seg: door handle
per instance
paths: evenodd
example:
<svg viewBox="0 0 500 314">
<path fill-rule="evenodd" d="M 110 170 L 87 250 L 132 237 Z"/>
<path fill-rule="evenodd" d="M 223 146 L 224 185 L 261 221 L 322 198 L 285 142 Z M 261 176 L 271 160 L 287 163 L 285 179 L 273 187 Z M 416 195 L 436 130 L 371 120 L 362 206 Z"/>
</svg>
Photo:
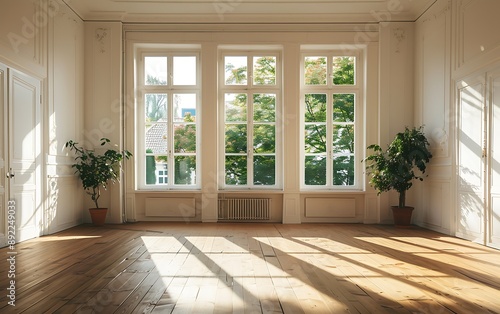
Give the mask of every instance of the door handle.
<svg viewBox="0 0 500 314">
<path fill-rule="evenodd" d="M 12 171 L 12 167 L 11 169 L 10 167 L 9 172 L 6 173 L 6 177 L 10 179 L 14 178 L 15 175 Z"/>
</svg>

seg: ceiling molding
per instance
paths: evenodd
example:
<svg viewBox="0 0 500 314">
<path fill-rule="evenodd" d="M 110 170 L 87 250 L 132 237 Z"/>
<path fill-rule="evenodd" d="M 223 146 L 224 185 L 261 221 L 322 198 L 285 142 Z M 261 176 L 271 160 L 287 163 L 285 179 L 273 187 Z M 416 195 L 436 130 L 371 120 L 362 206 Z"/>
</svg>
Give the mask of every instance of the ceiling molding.
<svg viewBox="0 0 500 314">
<path fill-rule="evenodd" d="M 85 21 L 118 21 L 126 23 L 266 23 L 364 23 L 397 21 L 395 22 L 414 21 L 437 0 L 397 0 L 313 0 L 309 1 L 299 0 L 238 0 L 226 1 L 204 0 L 68 0 L 62 0 Z"/>
</svg>

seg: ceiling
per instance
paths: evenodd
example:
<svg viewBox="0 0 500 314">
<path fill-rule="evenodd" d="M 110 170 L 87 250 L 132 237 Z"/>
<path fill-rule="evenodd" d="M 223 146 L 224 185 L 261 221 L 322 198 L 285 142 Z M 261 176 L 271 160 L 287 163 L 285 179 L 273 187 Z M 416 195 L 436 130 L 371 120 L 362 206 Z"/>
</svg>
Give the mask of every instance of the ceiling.
<svg viewBox="0 0 500 314">
<path fill-rule="evenodd" d="M 84 20 L 89 21 L 118 21 L 134 23 L 262 23 L 357 23 L 388 21 L 414 21 L 437 0 L 294 0 L 62 0 Z"/>
</svg>

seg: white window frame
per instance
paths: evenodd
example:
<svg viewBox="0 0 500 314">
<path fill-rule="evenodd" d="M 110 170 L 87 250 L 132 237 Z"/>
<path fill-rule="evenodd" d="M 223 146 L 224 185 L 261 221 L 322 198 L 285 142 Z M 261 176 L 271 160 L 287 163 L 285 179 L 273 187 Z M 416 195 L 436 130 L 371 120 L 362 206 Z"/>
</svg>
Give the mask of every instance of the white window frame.
<svg viewBox="0 0 500 314">
<path fill-rule="evenodd" d="M 364 129 L 364 121 L 365 95 L 364 84 L 365 80 L 364 51 L 356 48 L 348 49 L 344 46 L 341 50 L 336 47 L 316 47 L 311 49 L 304 46 L 301 51 L 300 66 L 300 167 L 300 189 L 304 191 L 319 191 L 323 190 L 332 191 L 362 191 L 363 185 L 363 175 L 361 159 L 363 155 Z M 332 131 L 331 129 L 334 124 L 331 110 L 332 94 L 354 94 L 355 101 L 354 124 L 355 141 L 354 146 L 354 185 L 345 186 L 333 184 L 333 165 Z M 327 149 L 326 156 L 327 160 L 326 181 L 326 185 L 305 185 L 305 94 L 327 94 Z M 353 56 L 356 58 L 355 65 L 355 85 L 334 85 L 332 82 L 332 69 L 331 62 L 333 56 Z M 304 58 L 309 57 L 327 56 L 327 85 L 305 85 L 305 73 Z"/>
<path fill-rule="evenodd" d="M 231 47 L 231 49 L 220 49 L 218 61 L 218 94 L 219 114 L 218 119 L 219 149 L 218 168 L 220 169 L 218 181 L 220 190 L 282 190 L 283 186 L 283 160 L 282 149 L 283 135 L 282 114 L 283 110 L 282 99 L 283 88 L 282 81 L 282 50 L 273 48 L 267 49 L 264 47 Z M 248 184 L 244 185 L 226 185 L 225 164 L 225 101 L 224 97 L 226 93 L 241 93 L 249 95 L 248 100 L 250 102 L 254 93 L 271 93 L 276 95 L 275 130 L 275 185 L 269 185 Z M 276 56 L 276 85 L 254 85 L 252 76 L 253 70 L 253 56 Z M 227 56 L 247 56 L 247 85 L 225 85 L 225 69 L 224 58 Z M 247 126 L 252 125 L 252 105 L 247 112 Z M 253 167 L 248 167 L 247 172 L 247 183 L 251 177 L 253 182 Z M 249 146 L 247 146 L 247 157 L 249 158 L 248 165 L 253 159 L 253 153 Z M 253 138 L 253 127 L 248 129 L 247 138 Z"/>
<path fill-rule="evenodd" d="M 136 95 L 135 118 L 135 140 L 136 145 L 135 152 L 136 167 L 135 176 L 137 190 L 153 191 L 184 190 L 200 190 L 201 184 L 201 128 L 201 61 L 199 49 L 184 49 L 169 45 L 169 47 L 163 48 L 146 48 L 138 49 L 136 56 L 136 68 L 135 79 Z M 169 175 L 168 184 L 146 184 L 145 140 L 145 126 L 144 121 L 145 111 L 145 95 L 150 93 L 164 94 L 168 94 L 168 109 L 167 120 L 169 139 L 169 146 L 167 167 Z M 172 99 L 174 94 L 196 94 L 196 152 L 194 155 L 196 159 L 196 184 L 192 185 L 176 185 L 174 177 L 175 173 L 174 168 L 175 157 L 184 155 L 180 153 L 173 152 L 174 142 L 174 138 L 173 103 Z M 192 56 L 196 57 L 196 85 L 173 85 L 173 57 L 180 56 Z M 168 57 L 167 76 L 167 85 L 146 85 L 145 81 L 144 62 L 144 57 L 157 56 Z"/>
</svg>

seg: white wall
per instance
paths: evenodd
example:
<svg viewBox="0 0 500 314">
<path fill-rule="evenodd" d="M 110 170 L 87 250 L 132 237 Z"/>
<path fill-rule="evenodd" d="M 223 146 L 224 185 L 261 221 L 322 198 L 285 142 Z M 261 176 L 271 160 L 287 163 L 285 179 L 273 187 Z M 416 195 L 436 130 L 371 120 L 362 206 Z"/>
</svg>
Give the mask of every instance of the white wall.
<svg viewBox="0 0 500 314">
<path fill-rule="evenodd" d="M 498 31 L 500 24 L 497 15 L 500 10 L 500 2 L 485 0 L 462 0 L 458 1 L 438 0 L 433 7 L 416 21 L 415 52 L 415 124 L 425 124 L 426 132 L 430 139 L 432 150 L 434 156 L 429 167 L 429 176 L 418 190 L 417 204 L 420 209 L 416 214 L 415 222 L 422 226 L 449 234 L 455 234 L 456 228 L 457 193 L 456 170 L 456 119 L 457 115 L 455 93 L 456 88 L 455 83 L 466 76 L 483 73 L 500 65 L 500 35 Z"/>
<path fill-rule="evenodd" d="M 81 137 L 87 147 L 99 147 L 100 139 L 104 137 L 110 139 L 112 145 L 116 145 L 119 150 L 123 145 L 123 140 L 122 95 L 123 91 L 122 84 L 123 75 L 122 68 L 122 25 L 118 22 L 85 22 L 85 99 L 84 112 L 85 122 Z M 106 223 L 123 223 L 123 213 L 124 204 L 122 188 L 123 180 L 110 185 L 108 191 L 103 191 L 98 206 L 108 208 Z M 96 206 L 87 199 L 86 208 Z M 90 216 L 84 211 L 85 221 L 90 222 Z"/>
<path fill-rule="evenodd" d="M 450 75 L 451 57 L 451 38 L 452 34 L 451 5 L 450 1 L 439 1 L 416 22 L 415 51 L 415 71 L 416 75 L 415 84 L 415 124 L 425 125 L 425 131 L 431 144 L 431 150 L 433 157 L 428 168 L 428 177 L 424 179 L 424 183 L 417 186 L 417 194 L 416 203 L 419 209 L 415 213 L 414 222 L 420 225 L 449 234 L 451 233 L 453 217 L 452 206 L 453 154 L 453 130 L 452 103 L 450 85 L 452 84 Z"/>
<path fill-rule="evenodd" d="M 48 7 L 48 1 L 29 1 L 3 0 L 0 16 L 0 60 L 7 65 L 27 73 L 35 76 L 40 79 L 47 77 L 47 33 L 51 18 L 62 10 L 57 1 L 52 6 Z"/>
<path fill-rule="evenodd" d="M 47 76 L 46 94 L 44 142 L 44 151 L 47 157 L 47 195 L 46 224 L 50 234 L 82 223 L 83 193 L 80 182 L 74 175 L 74 170 L 71 166 L 73 159 L 64 148 L 65 143 L 70 139 L 78 141 L 82 139 L 80 131 L 83 126 L 83 109 L 84 35 L 84 22 L 70 10 L 61 1 L 48 24 L 47 59 L 48 78 Z"/>
<path fill-rule="evenodd" d="M 83 192 L 70 166 L 72 160 L 63 149 L 65 142 L 70 139 L 79 139 L 79 132 L 83 125 L 83 21 L 60 0 L 39 0 L 29 1 L 3 0 L 0 12 L 0 62 L 12 68 L 25 73 L 42 81 L 42 104 L 40 110 L 42 117 L 40 128 L 42 136 L 42 156 L 41 160 L 42 186 L 43 233 L 53 233 L 81 223 L 82 201 Z"/>
<path fill-rule="evenodd" d="M 380 72 L 378 85 L 380 102 L 378 116 L 378 139 L 374 142 L 368 142 L 367 145 L 375 143 L 380 145 L 384 148 L 391 142 L 397 133 L 403 131 L 405 127 L 412 127 L 414 118 L 413 108 L 414 104 L 413 97 L 413 78 L 414 74 L 413 67 L 414 58 L 413 55 L 414 47 L 413 43 L 414 33 L 414 23 L 389 22 L 380 23 L 380 55 L 379 62 Z M 398 204 L 398 194 L 394 191 L 381 194 L 379 198 L 380 204 L 379 223 L 393 223 L 391 207 Z M 413 189 L 410 189 L 407 194 L 407 206 L 414 206 Z M 367 191 L 372 191 L 369 187 Z"/>
</svg>

